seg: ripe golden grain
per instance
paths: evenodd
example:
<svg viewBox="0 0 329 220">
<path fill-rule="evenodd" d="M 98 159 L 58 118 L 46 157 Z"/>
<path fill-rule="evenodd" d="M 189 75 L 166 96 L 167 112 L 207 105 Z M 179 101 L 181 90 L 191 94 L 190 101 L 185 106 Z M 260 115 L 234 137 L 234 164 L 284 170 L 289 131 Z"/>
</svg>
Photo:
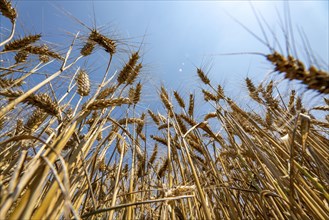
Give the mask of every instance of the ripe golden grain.
<svg viewBox="0 0 329 220">
<path fill-rule="evenodd" d="M 3 51 L 17 50 L 22 49 L 27 46 L 37 41 L 41 38 L 41 34 L 37 34 L 35 35 L 29 35 L 22 38 L 19 38 L 12 41 L 5 45 Z"/>
<path fill-rule="evenodd" d="M 15 8 L 13 8 L 10 1 L 4 0 L 0 0 L 0 10 L 3 16 L 4 16 L 10 19 L 12 23 L 14 22 L 17 17 L 17 13 Z"/>
<path fill-rule="evenodd" d="M 288 105 L 288 109 L 291 114 L 294 115 L 296 114 L 295 105 L 295 101 L 296 91 L 294 90 L 292 90 L 290 96 Z"/>
<path fill-rule="evenodd" d="M 159 117 L 150 110 L 148 110 L 148 112 L 152 119 L 155 124 L 159 126 L 160 125 L 160 121 Z"/>
<path fill-rule="evenodd" d="M 257 102 L 260 103 L 262 103 L 262 99 L 259 96 L 259 91 L 257 91 L 257 90 L 250 78 L 246 77 L 248 78 L 245 79 L 247 87 L 249 92 L 249 96 Z"/>
<path fill-rule="evenodd" d="M 150 135 L 151 138 L 158 142 L 164 144 L 162 145 L 167 145 L 168 144 L 166 139 L 162 138 L 158 136 L 152 135 Z"/>
<path fill-rule="evenodd" d="M 166 90 L 163 86 L 161 86 L 160 97 L 162 102 L 168 111 L 170 115 L 172 112 L 172 108 L 173 106 L 170 101 L 169 98 L 168 94 Z"/>
<path fill-rule="evenodd" d="M 121 71 L 120 72 L 117 79 L 118 83 L 121 84 L 125 83 L 132 74 L 135 75 L 133 70 L 134 70 L 136 64 L 139 58 L 139 56 L 138 52 L 136 52 L 132 54 L 129 60 L 125 65 Z M 133 80 L 134 79 L 130 79 L 129 82 L 131 83 Z"/>
<path fill-rule="evenodd" d="M 140 118 L 141 122 L 137 124 L 136 131 L 137 134 L 142 134 L 142 130 L 143 130 L 145 124 L 145 120 L 146 114 L 144 113 L 143 112 Z"/>
<path fill-rule="evenodd" d="M 184 123 L 177 113 L 175 118 L 177 122 L 177 124 L 179 128 L 183 135 L 184 134 L 187 132 L 187 129 Z"/>
<path fill-rule="evenodd" d="M 174 96 L 176 100 L 180 107 L 185 108 L 185 104 L 183 99 L 176 90 L 175 92 L 174 90 Z"/>
<path fill-rule="evenodd" d="M 221 85 L 218 85 L 217 88 L 217 99 L 220 100 L 225 98 L 224 90 Z"/>
<path fill-rule="evenodd" d="M 54 101 L 52 99 L 48 94 L 44 93 L 39 93 L 41 94 L 33 94 L 26 99 L 26 101 L 29 104 L 36 106 L 42 109 L 47 113 L 54 116 L 59 116 L 60 109 L 57 103 Z"/>
<path fill-rule="evenodd" d="M 189 141 L 188 139 L 188 144 L 194 149 L 201 154 L 205 153 L 204 152 L 204 151 L 201 145 L 199 144 L 201 143 L 198 143 L 190 139 Z"/>
<path fill-rule="evenodd" d="M 139 81 L 139 84 L 138 82 L 134 91 L 134 95 L 132 99 L 131 98 L 132 102 L 136 105 L 140 100 L 142 87 L 142 85 Z"/>
<path fill-rule="evenodd" d="M 138 63 L 140 64 L 137 64 L 128 77 L 126 81 L 126 82 L 128 85 L 133 83 L 139 74 L 143 66 L 142 67 L 142 63 Z"/>
<path fill-rule="evenodd" d="M 190 93 L 189 102 L 188 114 L 192 117 L 194 112 L 194 96 L 195 95 L 191 94 Z"/>
<path fill-rule="evenodd" d="M 198 123 L 197 122 L 193 120 L 190 116 L 184 114 L 180 114 L 179 117 L 180 117 L 186 121 L 190 126 L 194 126 Z"/>
<path fill-rule="evenodd" d="M 158 172 L 158 178 L 162 179 L 161 178 L 165 175 L 165 173 L 168 169 L 169 162 L 170 162 L 168 158 L 166 158 L 166 159 L 163 163 Z"/>
<path fill-rule="evenodd" d="M 77 75 L 76 79 L 78 87 L 77 92 L 79 95 L 84 96 L 88 96 L 90 92 L 90 82 L 89 77 L 86 71 L 82 69 L 80 69 Z"/>
<path fill-rule="evenodd" d="M 325 111 L 329 111 L 329 106 L 316 106 L 311 109 L 313 110 Z"/>
<path fill-rule="evenodd" d="M 211 118 L 216 118 L 217 117 L 217 113 L 215 112 L 211 112 L 205 115 L 207 116 L 204 117 L 204 121 L 206 121 Z"/>
<path fill-rule="evenodd" d="M 220 99 L 217 98 L 219 97 L 215 95 L 208 91 L 204 89 L 202 89 L 202 92 L 204 96 L 204 99 L 206 102 L 210 101 L 214 101 L 216 102 Z"/>
<path fill-rule="evenodd" d="M 141 119 L 139 118 L 123 118 L 117 121 L 120 125 L 129 124 L 133 124 L 135 123 L 139 125 L 141 124 L 142 126 L 144 123 L 145 122 Z"/>
<path fill-rule="evenodd" d="M 14 58 L 16 62 L 17 63 L 21 63 L 26 62 L 28 56 L 28 52 L 24 51 L 19 51 L 15 56 L 15 58 Z"/>
<path fill-rule="evenodd" d="M 46 118 L 47 115 L 46 112 L 39 108 L 35 109 L 32 114 L 28 119 L 25 125 L 24 126 L 25 131 L 31 133 L 33 133 L 43 122 Z"/>
<path fill-rule="evenodd" d="M 324 94 L 329 94 L 329 75 L 326 71 L 320 70 L 313 66 L 310 66 L 308 70 L 306 68 L 303 62 L 295 58 L 290 55 L 287 58 L 279 53 L 275 51 L 274 53 L 267 55 L 267 59 L 275 66 L 275 70 L 280 73 L 284 73 L 285 78 L 292 80 L 294 79 L 299 80 L 309 88 L 317 91 Z"/>
<path fill-rule="evenodd" d="M 116 52 L 116 45 L 115 41 L 103 35 L 96 30 L 92 30 L 89 36 L 89 40 L 92 41 L 96 42 L 99 45 L 104 48 L 104 50 L 112 55 Z"/>
<path fill-rule="evenodd" d="M 29 45 L 22 49 L 25 51 L 31 54 L 42 55 L 46 55 L 53 58 L 61 60 L 64 60 L 64 58 L 62 57 L 56 52 L 50 50 L 47 45 L 43 44 L 45 45 L 39 46 L 33 46 Z"/>
<path fill-rule="evenodd" d="M 52 100 L 52 99 L 48 94 L 44 93 L 39 93 L 41 94 L 32 94 L 24 100 L 24 103 L 38 107 L 42 109 L 49 114 L 55 116 L 59 116 L 60 109 L 58 103 Z M 23 91 L 18 90 L 16 91 L 5 89 L 7 90 L 2 90 L 0 91 L 0 95 L 8 97 L 11 100 L 16 98 L 22 95 Z"/>
<path fill-rule="evenodd" d="M 25 83 L 22 81 L 18 82 L 20 83 L 15 83 L 16 80 L 12 79 L 9 79 L 0 77 L 0 88 L 6 88 L 12 86 L 16 86 L 14 87 L 21 86 Z"/>
<path fill-rule="evenodd" d="M 95 110 L 107 108 L 113 106 L 120 106 L 124 104 L 131 104 L 131 100 L 128 98 L 114 98 L 112 99 L 102 99 L 96 100 L 89 105 L 88 105 L 87 109 L 90 110 Z"/>
<path fill-rule="evenodd" d="M 204 84 L 208 85 L 210 84 L 210 80 L 206 75 L 202 69 L 198 68 L 197 69 L 197 73 L 199 77 Z"/>
<path fill-rule="evenodd" d="M 49 62 L 50 59 L 48 55 L 42 54 L 39 55 L 39 60 L 44 63 L 45 63 Z"/>
<path fill-rule="evenodd" d="M 111 94 L 115 92 L 116 88 L 115 86 L 109 86 L 111 87 L 106 87 L 106 88 L 100 91 L 100 92 L 96 98 L 97 99 L 104 99 L 108 98 Z"/>
<path fill-rule="evenodd" d="M 158 145 L 155 143 L 151 156 L 149 160 L 149 163 L 153 165 L 158 153 Z"/>
<path fill-rule="evenodd" d="M 86 56 L 90 55 L 93 51 L 96 43 L 92 41 L 88 40 L 86 44 L 82 47 L 80 53 L 82 54 L 80 55 Z"/>
</svg>

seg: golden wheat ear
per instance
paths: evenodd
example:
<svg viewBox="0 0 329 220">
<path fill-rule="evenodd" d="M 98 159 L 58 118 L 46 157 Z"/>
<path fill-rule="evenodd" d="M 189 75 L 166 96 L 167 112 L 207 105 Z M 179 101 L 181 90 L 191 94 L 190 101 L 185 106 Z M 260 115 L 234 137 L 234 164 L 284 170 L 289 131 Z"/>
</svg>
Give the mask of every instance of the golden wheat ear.
<svg viewBox="0 0 329 220">
<path fill-rule="evenodd" d="M 129 59 L 129 60 L 122 69 L 119 74 L 117 80 L 119 84 L 121 84 L 126 83 L 128 79 L 129 79 L 129 83 L 126 84 L 129 84 L 135 79 L 131 78 L 130 80 L 129 78 L 134 74 L 134 70 L 136 65 L 139 58 L 139 56 L 138 52 L 134 52 L 136 53 L 132 53 Z"/>
<path fill-rule="evenodd" d="M 197 73 L 199 77 L 204 84 L 208 85 L 210 84 L 210 80 L 201 68 L 197 68 Z"/>
<path fill-rule="evenodd" d="M 78 86 L 78 88 L 77 93 L 82 96 L 88 96 L 90 92 L 90 82 L 89 77 L 86 71 L 84 70 L 79 70 L 79 74 L 78 72 L 76 79 Z"/>
<path fill-rule="evenodd" d="M 0 0 L 0 10 L 3 16 L 4 16 L 11 20 L 12 23 L 16 20 L 17 16 L 17 14 L 16 9 L 12 7 L 11 2 L 6 0 Z"/>
<path fill-rule="evenodd" d="M 323 70 L 319 70 L 313 66 L 310 66 L 309 69 L 306 69 L 305 64 L 300 60 L 296 59 L 290 55 L 287 57 L 275 51 L 273 54 L 267 55 L 267 59 L 275 66 L 275 71 L 284 74 L 284 77 L 290 80 L 298 80 L 302 82 L 309 89 L 315 90 L 321 93 L 325 94 L 329 94 L 329 73 Z"/>
<path fill-rule="evenodd" d="M 60 54 L 49 49 L 49 47 L 45 44 L 41 46 L 34 46 L 30 45 L 26 46 L 23 50 L 31 54 L 41 55 L 45 55 L 56 59 L 63 60 L 65 59 L 60 55 Z"/>
<path fill-rule="evenodd" d="M 103 35 L 96 30 L 92 30 L 89 36 L 89 40 L 92 41 L 93 41 L 99 45 L 99 46 L 103 47 L 104 50 L 112 55 L 116 52 L 116 45 L 115 41 Z"/>
<path fill-rule="evenodd" d="M 80 50 L 81 55 L 86 56 L 90 55 L 93 51 L 96 44 L 97 43 L 90 40 L 89 39 L 81 49 L 81 52 Z"/>
<path fill-rule="evenodd" d="M 41 34 L 37 34 L 35 35 L 29 35 L 22 38 L 20 38 L 16 39 L 11 42 L 7 43 L 4 47 L 3 51 L 19 50 L 22 49 L 27 46 L 36 42 L 41 39 Z"/>
</svg>

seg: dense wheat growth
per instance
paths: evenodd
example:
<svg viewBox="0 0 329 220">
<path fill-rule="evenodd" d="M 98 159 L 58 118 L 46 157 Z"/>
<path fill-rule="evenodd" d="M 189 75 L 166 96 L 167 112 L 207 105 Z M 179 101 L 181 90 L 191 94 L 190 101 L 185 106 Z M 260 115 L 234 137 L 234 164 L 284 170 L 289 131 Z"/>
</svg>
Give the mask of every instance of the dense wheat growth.
<svg viewBox="0 0 329 220">
<path fill-rule="evenodd" d="M 324 103 L 305 107 L 299 92 L 292 89 L 287 95 L 279 91 L 277 82 L 272 81 L 258 85 L 249 78 L 245 79 L 249 101 L 255 103 L 255 109 L 248 109 L 228 96 L 221 85 L 216 85 L 201 67 L 194 70 L 203 85 L 195 90 L 212 109 L 199 117 L 195 116 L 195 93 L 184 97 L 179 92 L 163 86 L 158 88 L 159 100 L 163 107 L 159 109 L 147 109 L 144 113 L 137 107 L 143 97 L 143 83 L 139 77 L 144 73 L 139 49 L 126 55 L 126 62 L 118 70 L 113 67 L 113 60 L 122 45 L 94 28 L 84 36 L 78 33 L 70 39 L 70 45 L 65 45 L 66 51 L 56 49 L 42 41 L 43 33 L 17 37 L 14 33 L 18 13 L 9 1 L 1 0 L 1 19 L 9 19 L 13 29 L 0 45 L 0 54 L 11 62 L 1 63 L 0 79 L 0 219 L 170 219 L 174 220 L 193 219 L 329 219 L 329 102 L 326 96 L 329 92 L 329 73 L 313 66 L 307 67 L 300 59 L 274 52 L 266 56 L 269 65 L 273 65 L 273 74 L 283 74 L 285 78 L 299 80 Z M 84 61 L 92 58 L 97 47 L 107 57 L 106 70 L 101 81 L 97 83 L 91 80 L 93 73 L 83 66 Z"/>
</svg>

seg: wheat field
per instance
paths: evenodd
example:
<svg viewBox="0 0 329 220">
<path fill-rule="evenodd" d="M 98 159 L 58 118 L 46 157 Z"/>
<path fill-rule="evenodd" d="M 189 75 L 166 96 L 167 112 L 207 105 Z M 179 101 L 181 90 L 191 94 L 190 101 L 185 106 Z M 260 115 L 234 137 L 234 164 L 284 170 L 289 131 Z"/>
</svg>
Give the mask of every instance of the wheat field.
<svg viewBox="0 0 329 220">
<path fill-rule="evenodd" d="M 214 83 L 203 68 L 195 68 L 195 74 L 203 85 L 195 91 L 212 107 L 212 111 L 204 113 L 202 118 L 195 115 L 196 93 L 185 97 L 175 90 L 161 86 L 157 89 L 162 108 L 142 111 L 137 107 L 143 96 L 144 83 L 140 79 L 143 74 L 142 54 L 138 50 L 127 53 L 127 58 L 120 70 L 114 70 L 113 61 L 120 49 L 120 44 L 97 29 L 90 28 L 87 34 L 75 33 L 64 51 L 42 41 L 43 33 L 20 36 L 15 32 L 18 18 L 18 13 L 10 1 L 0 0 L 1 19 L 9 19 L 12 25 L 10 33 L 0 44 L 0 56 L 10 60 L 0 66 L 0 219 L 176 219 L 329 219 L 329 97 L 329 74 L 315 65 L 308 66 L 301 60 L 290 54 L 283 54 L 270 47 L 269 54 L 258 54 L 274 68 L 272 74 L 282 75 L 284 81 L 294 80 L 313 95 L 322 100 L 322 104 L 305 107 L 300 92 L 292 89 L 286 95 L 277 88 L 281 82 L 271 81 L 257 83 L 246 77 L 245 84 L 249 102 L 253 102 L 257 108 L 249 110 L 226 95 L 222 86 Z M 107 58 L 106 69 L 100 82 L 91 81 L 89 69 L 80 65 L 80 61 L 92 59 L 95 50 L 102 51 Z"/>
</svg>

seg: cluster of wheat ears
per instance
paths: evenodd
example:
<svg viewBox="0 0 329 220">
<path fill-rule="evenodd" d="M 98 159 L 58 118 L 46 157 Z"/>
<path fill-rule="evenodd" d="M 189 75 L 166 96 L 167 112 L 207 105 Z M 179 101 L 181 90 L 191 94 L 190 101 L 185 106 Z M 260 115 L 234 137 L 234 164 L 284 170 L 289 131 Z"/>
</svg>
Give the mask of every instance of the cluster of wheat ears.
<svg viewBox="0 0 329 220">
<path fill-rule="evenodd" d="M 143 84 L 138 79 L 142 70 L 139 51 L 131 53 L 128 61 L 114 74 L 111 58 L 116 56 L 118 43 L 94 28 L 85 37 L 75 36 L 64 54 L 41 42 L 41 34 L 15 37 L 17 13 L 8 0 L 1 0 L 0 8 L 3 18 L 9 18 L 13 27 L 5 40 L 0 43 L 1 56 L 7 58 L 10 62 L 1 61 L 0 77 L 0 219 L 7 219 L 221 219 L 329 219 L 329 142 L 328 138 L 329 116 L 324 114 L 329 110 L 329 100 L 324 97 L 329 91 L 329 74 L 312 66 L 308 68 L 299 60 L 291 55 L 286 56 L 274 51 L 264 57 L 274 66 L 273 74 L 280 73 L 286 78 L 298 80 L 324 100 L 323 104 L 305 108 L 300 97 L 295 90 L 290 90 L 290 96 L 282 97 L 273 81 L 256 85 L 249 78 L 245 79 L 250 98 L 258 107 L 259 111 L 245 110 L 225 94 L 222 87 L 214 85 L 201 67 L 195 70 L 203 85 L 200 92 L 206 102 L 212 104 L 213 112 L 206 113 L 204 118 L 197 118 L 194 113 L 195 95 L 191 94 L 186 101 L 176 90 L 171 94 L 163 87 L 158 90 L 163 109 L 140 112 L 136 107 L 141 98 Z M 88 71 L 77 65 L 78 61 L 92 57 L 95 49 L 101 49 L 108 57 L 107 68 L 100 83 L 91 85 Z M 56 83 L 66 85 L 60 94 L 54 87 Z M 80 53 L 75 56 L 73 52 L 77 47 Z M 52 71 L 43 78 L 39 74 Z M 28 80 L 38 76 L 39 80 Z"/>
</svg>

